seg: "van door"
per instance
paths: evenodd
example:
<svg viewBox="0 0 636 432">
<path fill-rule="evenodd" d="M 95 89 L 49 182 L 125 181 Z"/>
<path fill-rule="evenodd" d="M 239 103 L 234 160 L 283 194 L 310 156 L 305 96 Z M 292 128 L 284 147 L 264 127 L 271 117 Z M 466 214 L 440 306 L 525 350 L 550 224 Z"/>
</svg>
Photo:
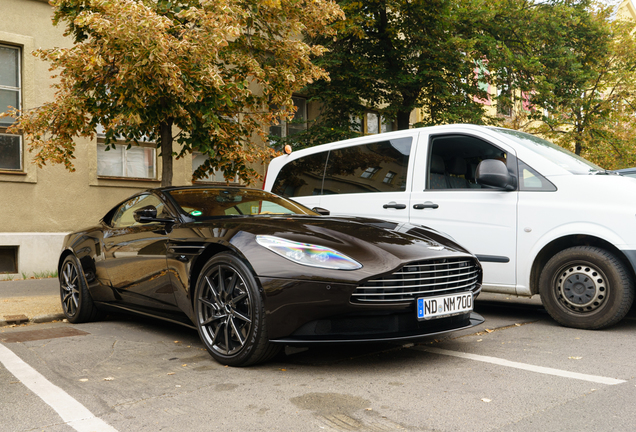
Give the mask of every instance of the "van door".
<svg viewBox="0 0 636 432">
<path fill-rule="evenodd" d="M 499 159 L 506 163 L 510 172 L 517 173 L 516 156 L 513 149 L 501 143 L 494 143 L 476 133 L 469 134 L 449 133 L 421 136 L 416 169 L 414 173 L 413 190 L 409 204 L 412 223 L 425 225 L 448 234 L 478 257 L 483 265 L 484 275 L 483 286 L 489 291 L 515 293 L 516 277 L 516 245 L 518 192 L 488 189 L 475 182 L 475 170 L 480 161 L 487 159 Z"/>
<path fill-rule="evenodd" d="M 333 149 L 329 153 L 321 192 L 320 206 L 331 211 L 331 215 L 349 215 L 373 217 L 402 222 L 407 222 L 409 218 L 409 199 L 410 181 L 408 173 L 412 172 L 414 160 L 414 135 L 382 140 L 381 134 L 376 141 Z"/>
</svg>

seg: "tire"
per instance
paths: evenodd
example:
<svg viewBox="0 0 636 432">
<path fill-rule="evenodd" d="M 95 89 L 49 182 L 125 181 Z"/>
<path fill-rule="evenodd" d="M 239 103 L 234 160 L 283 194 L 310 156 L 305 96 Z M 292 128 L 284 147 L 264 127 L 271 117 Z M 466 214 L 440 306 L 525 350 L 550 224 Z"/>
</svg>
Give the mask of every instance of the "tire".
<svg viewBox="0 0 636 432">
<path fill-rule="evenodd" d="M 221 364 L 233 366 L 247 366 L 263 362 L 272 358 L 280 351 L 280 346 L 269 342 L 267 334 L 264 305 L 255 279 L 251 271 L 244 262 L 232 253 L 224 252 L 213 256 L 202 270 L 195 291 L 195 319 L 200 338 L 213 358 Z"/>
<path fill-rule="evenodd" d="M 74 255 L 69 255 L 64 259 L 59 276 L 61 302 L 63 311 L 68 321 L 72 323 L 80 323 L 92 321 L 99 319 L 101 314 L 94 304 L 89 292 L 85 276 L 82 270 L 78 260 Z"/>
<path fill-rule="evenodd" d="M 539 290 L 543 305 L 555 321 L 564 326 L 583 329 L 600 329 L 618 323 L 628 312 L 634 300 L 634 285 L 629 273 L 621 261 L 608 251 L 600 248 L 587 246 L 577 246 L 562 251 L 556 254 L 547 262 L 540 275 Z"/>
</svg>

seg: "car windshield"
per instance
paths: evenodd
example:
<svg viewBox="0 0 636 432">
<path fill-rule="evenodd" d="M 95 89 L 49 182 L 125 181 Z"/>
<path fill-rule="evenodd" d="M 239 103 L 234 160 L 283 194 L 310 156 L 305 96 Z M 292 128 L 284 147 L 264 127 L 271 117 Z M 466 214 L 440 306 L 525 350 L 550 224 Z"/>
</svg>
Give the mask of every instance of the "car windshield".
<svg viewBox="0 0 636 432">
<path fill-rule="evenodd" d="M 180 189 L 165 191 L 180 208 L 183 213 L 187 214 L 195 220 L 203 220 L 215 217 L 240 216 L 269 215 L 318 215 L 318 214 L 299 204 L 264 191 L 239 188 L 197 188 L 193 189 Z"/>
<path fill-rule="evenodd" d="M 517 143 L 541 155 L 556 164 L 574 174 L 593 174 L 599 172 L 605 172 L 605 170 L 570 151 L 539 137 L 519 131 L 499 128 L 490 128 L 494 131 L 514 140 Z"/>
</svg>

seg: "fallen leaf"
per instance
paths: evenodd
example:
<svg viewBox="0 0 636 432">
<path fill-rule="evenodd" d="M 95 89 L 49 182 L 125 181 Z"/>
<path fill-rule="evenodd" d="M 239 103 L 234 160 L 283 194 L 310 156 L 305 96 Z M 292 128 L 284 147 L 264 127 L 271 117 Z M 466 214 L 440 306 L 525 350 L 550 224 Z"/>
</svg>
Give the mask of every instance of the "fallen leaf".
<svg viewBox="0 0 636 432">
<path fill-rule="evenodd" d="M 488 333 L 491 333 L 495 330 L 486 329 L 484 330 Z"/>
<path fill-rule="evenodd" d="M 167 375 L 173 375 L 176 373 L 172 372 L 168 372 L 170 373 L 167 373 Z"/>
<path fill-rule="evenodd" d="M 286 370 L 285 368 L 283 368 L 279 370 L 283 371 L 287 371 Z"/>
<path fill-rule="evenodd" d="M 182 364 L 182 367 L 187 367 L 187 364 Z"/>
</svg>

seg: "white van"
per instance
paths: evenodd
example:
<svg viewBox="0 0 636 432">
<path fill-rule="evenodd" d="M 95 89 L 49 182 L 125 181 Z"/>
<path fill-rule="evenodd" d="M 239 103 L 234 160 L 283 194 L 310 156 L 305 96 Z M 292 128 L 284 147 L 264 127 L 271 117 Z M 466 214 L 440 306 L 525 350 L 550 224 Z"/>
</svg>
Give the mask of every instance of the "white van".
<svg viewBox="0 0 636 432">
<path fill-rule="evenodd" d="M 268 168 L 264 189 L 293 199 L 311 208 L 317 207 L 329 210 L 334 215 L 358 215 L 425 225 L 448 234 L 479 257 L 484 269 L 483 290 L 525 296 L 539 294 L 547 311 L 560 324 L 577 328 L 596 329 L 615 324 L 625 316 L 633 303 L 636 259 L 636 179 L 610 173 L 562 148 L 535 136 L 512 130 L 472 125 L 444 125 L 369 136 L 313 147 L 275 158 Z"/>
</svg>

